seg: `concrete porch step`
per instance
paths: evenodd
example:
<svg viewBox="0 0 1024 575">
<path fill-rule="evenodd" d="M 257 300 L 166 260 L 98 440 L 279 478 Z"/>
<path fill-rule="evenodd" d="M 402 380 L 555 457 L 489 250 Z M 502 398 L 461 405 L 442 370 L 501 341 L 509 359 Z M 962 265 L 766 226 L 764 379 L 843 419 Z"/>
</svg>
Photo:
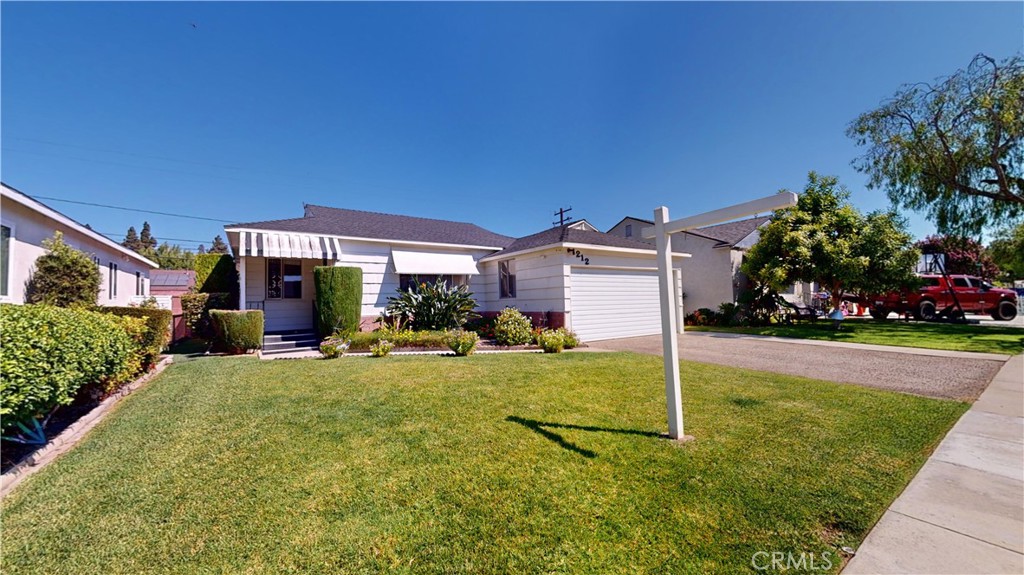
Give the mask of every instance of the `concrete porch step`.
<svg viewBox="0 0 1024 575">
<path fill-rule="evenodd" d="M 276 333 L 269 333 L 264 335 L 263 352 L 266 355 L 278 353 L 288 353 L 307 350 L 318 350 L 320 342 L 314 331 L 295 331 L 294 332 Z"/>
</svg>

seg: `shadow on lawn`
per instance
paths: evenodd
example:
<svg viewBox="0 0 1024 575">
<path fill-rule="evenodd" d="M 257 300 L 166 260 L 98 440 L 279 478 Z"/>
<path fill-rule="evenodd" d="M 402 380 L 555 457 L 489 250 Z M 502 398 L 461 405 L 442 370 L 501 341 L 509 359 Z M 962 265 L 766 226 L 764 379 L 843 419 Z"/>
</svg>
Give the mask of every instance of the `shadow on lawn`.
<svg viewBox="0 0 1024 575">
<path fill-rule="evenodd" d="M 506 420 L 523 426 L 554 442 L 563 448 L 589 458 L 594 458 L 598 454 L 566 440 L 561 435 L 544 428 L 568 429 L 585 431 L 600 432 L 656 437 L 660 437 L 659 433 L 647 431 L 609 428 L 545 422 L 509 415 Z"/>
</svg>

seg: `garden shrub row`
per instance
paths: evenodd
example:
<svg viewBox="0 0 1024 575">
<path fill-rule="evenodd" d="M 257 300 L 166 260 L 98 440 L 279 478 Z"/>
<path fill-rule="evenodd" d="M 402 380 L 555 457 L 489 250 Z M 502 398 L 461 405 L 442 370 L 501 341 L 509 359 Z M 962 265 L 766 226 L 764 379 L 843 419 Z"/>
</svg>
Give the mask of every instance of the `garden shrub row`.
<svg viewBox="0 0 1024 575">
<path fill-rule="evenodd" d="M 145 321 L 145 330 L 142 336 L 143 370 L 148 370 L 156 364 L 161 353 L 169 343 L 171 338 L 171 325 L 173 314 L 171 310 L 141 307 L 111 307 L 95 308 L 101 312 L 118 316 L 139 318 Z"/>
<path fill-rule="evenodd" d="M 0 360 L 0 426 L 5 431 L 15 424 L 47 413 L 56 407 L 70 404 L 84 387 L 97 386 L 104 392 L 109 392 L 132 380 L 141 373 L 145 356 L 146 320 L 93 311 L 85 308 L 63 308 L 46 305 L 22 305 L 2 304 L 0 308 L 0 338 L 3 350 Z"/>
<path fill-rule="evenodd" d="M 214 346 L 230 353 L 241 353 L 261 348 L 264 331 L 264 319 L 263 312 L 259 310 L 210 310 L 209 314 L 214 336 Z"/>
<path fill-rule="evenodd" d="M 398 347 L 406 347 L 436 349 L 444 349 L 449 347 L 446 341 L 446 331 L 422 331 L 381 329 L 373 332 L 360 332 L 354 333 L 349 336 L 351 343 L 348 350 L 354 352 L 358 351 L 362 352 L 369 351 L 372 346 L 383 340 L 387 341 Z"/>
<path fill-rule="evenodd" d="M 183 317 L 186 324 L 194 336 L 209 340 L 213 339 L 214 335 L 211 323 L 209 312 L 215 309 L 234 309 L 236 303 L 231 293 L 190 293 L 180 296 Z"/>
</svg>

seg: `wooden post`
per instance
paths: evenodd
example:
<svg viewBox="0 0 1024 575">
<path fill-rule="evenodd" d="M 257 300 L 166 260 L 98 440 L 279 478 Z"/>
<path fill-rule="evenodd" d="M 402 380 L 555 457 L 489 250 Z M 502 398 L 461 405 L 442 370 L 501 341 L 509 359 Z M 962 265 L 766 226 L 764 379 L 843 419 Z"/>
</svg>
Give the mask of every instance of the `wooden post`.
<svg viewBox="0 0 1024 575">
<path fill-rule="evenodd" d="M 669 212 L 667 207 L 662 206 L 654 210 L 659 287 L 659 295 L 663 341 L 663 353 L 668 424 L 668 436 L 675 440 L 683 439 L 684 435 L 680 385 L 679 360 L 675 288 L 672 266 L 671 235 L 665 232 L 665 225 L 669 220 Z"/>
</svg>

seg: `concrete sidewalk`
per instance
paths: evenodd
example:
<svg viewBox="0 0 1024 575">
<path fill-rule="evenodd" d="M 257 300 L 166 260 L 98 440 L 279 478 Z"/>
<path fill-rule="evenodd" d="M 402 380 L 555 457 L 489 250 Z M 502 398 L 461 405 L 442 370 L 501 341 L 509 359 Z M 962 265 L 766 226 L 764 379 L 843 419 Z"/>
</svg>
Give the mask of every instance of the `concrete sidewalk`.
<svg viewBox="0 0 1024 575">
<path fill-rule="evenodd" d="M 1016 355 L 1006 363 L 980 397 L 951 430 L 906 489 L 890 507 L 869 534 L 843 574 L 926 574 L 1024 573 L 1024 356 Z"/>
</svg>

